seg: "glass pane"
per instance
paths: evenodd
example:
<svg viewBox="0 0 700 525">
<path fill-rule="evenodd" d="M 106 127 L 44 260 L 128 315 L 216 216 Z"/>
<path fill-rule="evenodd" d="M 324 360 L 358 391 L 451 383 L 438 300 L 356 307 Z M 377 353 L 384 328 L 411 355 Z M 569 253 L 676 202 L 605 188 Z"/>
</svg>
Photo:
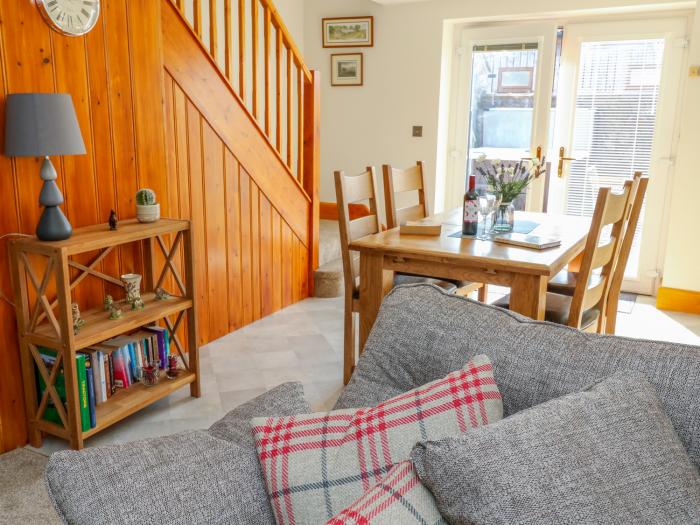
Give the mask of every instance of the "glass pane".
<svg viewBox="0 0 700 525">
<path fill-rule="evenodd" d="M 638 170 L 648 175 L 654 137 L 664 45 L 664 39 L 596 42 L 582 44 L 573 135 L 572 156 L 578 160 L 572 162 L 567 185 L 567 197 L 566 214 L 591 217 L 600 187 L 618 188 Z M 640 236 L 644 217 L 642 212 L 626 274 L 631 277 L 637 276 L 638 272 Z"/>
<path fill-rule="evenodd" d="M 471 100 L 467 165 L 468 175 L 476 174 L 477 158 L 484 154 L 488 160 L 501 160 L 508 165 L 515 165 L 524 157 L 530 157 L 534 102 L 534 92 L 538 54 L 537 43 L 522 43 L 484 46 L 475 46 L 472 53 Z M 524 209 L 526 196 L 522 195 L 515 203 L 518 209 Z M 481 177 L 477 177 L 477 189 L 485 189 L 486 185 Z"/>
</svg>

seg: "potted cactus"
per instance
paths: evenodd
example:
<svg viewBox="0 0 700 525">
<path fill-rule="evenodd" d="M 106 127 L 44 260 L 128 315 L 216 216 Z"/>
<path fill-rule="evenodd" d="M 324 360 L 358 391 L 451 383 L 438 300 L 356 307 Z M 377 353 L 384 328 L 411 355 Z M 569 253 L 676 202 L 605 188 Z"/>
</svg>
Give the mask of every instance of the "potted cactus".
<svg viewBox="0 0 700 525">
<path fill-rule="evenodd" d="M 136 195 L 136 217 L 139 222 L 146 223 L 150 223 L 159 220 L 160 216 L 160 205 L 157 201 L 155 192 L 149 188 L 139 189 Z"/>
</svg>

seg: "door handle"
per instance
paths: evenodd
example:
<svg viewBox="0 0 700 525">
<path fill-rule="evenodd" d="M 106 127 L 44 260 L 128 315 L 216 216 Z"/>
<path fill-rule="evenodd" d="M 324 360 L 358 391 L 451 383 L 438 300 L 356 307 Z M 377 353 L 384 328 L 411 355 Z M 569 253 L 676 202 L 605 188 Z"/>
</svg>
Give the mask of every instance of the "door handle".
<svg viewBox="0 0 700 525">
<path fill-rule="evenodd" d="M 559 151 L 558 172 L 558 177 L 561 178 L 563 177 L 564 163 L 566 161 L 573 161 L 577 160 L 577 159 L 570 157 L 565 157 L 565 148 L 561 147 Z"/>
<path fill-rule="evenodd" d="M 536 157 L 539 163 L 539 165 L 536 169 L 534 175 L 535 178 L 539 178 L 541 174 L 543 167 L 542 146 L 538 146 L 536 150 Z M 522 160 L 533 160 L 529 157 L 525 158 L 520 159 Z"/>
</svg>

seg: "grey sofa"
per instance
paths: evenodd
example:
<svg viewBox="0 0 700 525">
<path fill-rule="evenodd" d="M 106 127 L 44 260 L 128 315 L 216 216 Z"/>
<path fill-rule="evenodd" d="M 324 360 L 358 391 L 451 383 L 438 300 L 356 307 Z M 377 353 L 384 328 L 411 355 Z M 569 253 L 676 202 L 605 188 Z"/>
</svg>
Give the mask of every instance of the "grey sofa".
<svg viewBox="0 0 700 525">
<path fill-rule="evenodd" d="M 493 362 L 496 379 L 502 394 L 506 416 L 583 388 L 616 372 L 628 370 L 643 373 L 652 383 L 694 465 L 700 469 L 700 347 L 587 334 L 562 326 L 529 320 L 513 313 L 448 294 L 432 285 L 397 286 L 385 299 L 365 351 L 350 382 L 339 398 L 335 408 L 371 406 L 459 369 L 472 356 L 486 353 Z M 47 487 L 59 514 L 66 523 L 216 523 L 275 524 L 265 497 L 246 424 L 250 416 L 283 415 L 309 410 L 297 384 L 284 385 L 232 412 L 208 430 L 106 448 L 53 454 L 46 473 Z M 173 451 L 184 444 L 195 460 L 179 461 Z"/>
</svg>

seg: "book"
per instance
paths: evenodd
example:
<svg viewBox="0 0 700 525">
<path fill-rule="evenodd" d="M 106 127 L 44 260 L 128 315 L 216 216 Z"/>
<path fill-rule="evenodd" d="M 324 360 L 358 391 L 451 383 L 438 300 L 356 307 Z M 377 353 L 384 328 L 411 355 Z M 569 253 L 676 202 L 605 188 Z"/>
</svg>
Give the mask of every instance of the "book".
<svg viewBox="0 0 700 525">
<path fill-rule="evenodd" d="M 527 248 L 542 250 L 550 248 L 561 246 L 561 239 L 552 237 L 545 237 L 534 235 L 517 233 L 501 234 L 493 238 L 493 242 Z"/>
<path fill-rule="evenodd" d="M 90 369 L 92 373 L 92 379 L 94 387 L 94 397 L 95 407 L 103 402 L 102 395 L 100 372 L 101 357 L 99 356 L 99 352 L 96 351 L 91 354 L 87 354 L 90 358 Z"/>
<path fill-rule="evenodd" d="M 105 402 L 108 398 L 107 389 L 107 377 L 108 373 L 105 373 L 105 366 L 106 362 L 104 353 L 100 351 L 97 352 L 98 371 L 98 375 L 100 382 L 99 389 L 101 393 L 100 397 L 101 399 L 101 403 Z"/>
<path fill-rule="evenodd" d="M 90 430 L 90 415 L 87 378 L 86 362 L 85 355 L 78 353 L 76 356 L 76 367 L 78 379 L 79 398 L 81 411 L 81 417 L 82 429 L 84 432 Z"/>
<path fill-rule="evenodd" d="M 442 229 L 442 224 L 438 223 L 420 222 L 410 222 L 410 221 L 400 225 L 400 235 L 413 235 L 436 236 L 441 235 Z"/>
<path fill-rule="evenodd" d="M 169 345 L 168 336 L 167 330 L 165 328 L 156 326 L 152 326 L 145 329 L 155 333 L 157 337 L 156 339 L 158 351 L 158 358 L 160 361 L 160 369 L 167 369 L 168 349 Z"/>
<path fill-rule="evenodd" d="M 76 354 L 76 369 L 78 372 L 78 390 L 81 422 L 82 430 L 90 430 L 89 412 L 84 418 L 83 406 L 88 407 L 86 378 L 83 354 Z M 55 350 L 43 347 L 38 347 L 39 354 L 46 367 L 50 375 L 56 362 L 57 354 Z M 62 366 L 56 377 L 54 385 L 67 413 L 67 402 L 64 371 Z M 47 406 L 42 419 L 64 426 L 51 396 L 49 396 Z M 41 374 L 37 373 L 39 399 L 43 395 L 46 385 Z M 83 380 L 81 385 L 80 378 L 80 371 L 81 367 Z M 78 364 L 82 362 L 82 367 Z"/>
<path fill-rule="evenodd" d="M 90 354 L 83 354 L 85 358 L 86 378 L 87 385 L 88 409 L 90 428 L 94 428 L 96 425 L 96 415 L 95 408 L 96 404 L 95 393 L 95 388 L 92 357 Z"/>
</svg>

